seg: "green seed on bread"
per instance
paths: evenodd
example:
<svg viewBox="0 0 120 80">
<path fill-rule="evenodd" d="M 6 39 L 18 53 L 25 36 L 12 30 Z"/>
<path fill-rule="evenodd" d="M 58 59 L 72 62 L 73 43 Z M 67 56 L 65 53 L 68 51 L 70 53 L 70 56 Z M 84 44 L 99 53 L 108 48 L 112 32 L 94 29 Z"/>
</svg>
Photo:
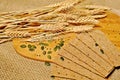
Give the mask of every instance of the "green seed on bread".
<svg viewBox="0 0 120 80">
<path fill-rule="evenodd" d="M 35 51 L 35 49 L 33 48 L 29 48 L 29 51 Z"/>
<path fill-rule="evenodd" d="M 22 48 L 26 48 L 26 46 L 27 45 L 23 44 L 19 46 Z"/>
<path fill-rule="evenodd" d="M 44 50 L 44 46 L 41 46 L 41 50 Z"/>
<path fill-rule="evenodd" d="M 42 55 L 46 55 L 46 51 L 41 52 L 44 54 Z"/>
<path fill-rule="evenodd" d="M 41 43 L 43 42 L 39 43 L 39 45 L 44 46 L 50 46 L 46 43 Z"/>
<path fill-rule="evenodd" d="M 50 54 L 53 52 L 51 51 L 46 52 L 49 54 Z"/>
<path fill-rule="evenodd" d="M 46 56 L 48 57 L 46 58 L 51 59 L 51 56 L 49 55 Z"/>
</svg>

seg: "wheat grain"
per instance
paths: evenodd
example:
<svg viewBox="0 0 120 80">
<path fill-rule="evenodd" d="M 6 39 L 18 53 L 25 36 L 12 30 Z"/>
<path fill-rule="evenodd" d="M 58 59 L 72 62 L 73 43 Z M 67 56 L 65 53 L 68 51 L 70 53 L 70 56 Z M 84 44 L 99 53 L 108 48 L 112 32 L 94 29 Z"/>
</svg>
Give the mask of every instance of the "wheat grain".
<svg viewBox="0 0 120 80">
<path fill-rule="evenodd" d="M 0 35 L 0 39 L 7 39 L 11 37 L 4 35 Z"/>
<path fill-rule="evenodd" d="M 9 39 L 0 39 L 0 44 L 3 43 L 13 40 L 11 38 Z"/>
<path fill-rule="evenodd" d="M 68 23 L 75 24 L 98 24 L 99 22 L 99 21 L 89 16 L 84 16 L 86 17 L 81 17 L 77 20 L 68 20 Z"/>
<path fill-rule="evenodd" d="M 96 9 L 92 10 L 88 10 L 88 14 L 93 14 L 91 15 L 98 14 L 104 14 L 105 12 L 105 10 L 103 9 Z"/>
<path fill-rule="evenodd" d="M 8 37 L 15 38 L 19 38 L 30 37 L 31 35 L 31 34 L 25 31 L 7 31 L 3 33 L 5 33 L 5 35 L 7 35 Z"/>
<path fill-rule="evenodd" d="M 105 10 L 103 9 L 96 9 L 92 10 L 84 9 L 83 10 L 79 10 L 75 13 L 77 13 L 81 15 L 92 15 L 97 14 L 101 14 L 105 13 Z"/>
<path fill-rule="evenodd" d="M 63 2 L 61 7 L 60 7 L 53 12 L 65 12 L 66 10 L 70 10 L 69 9 L 83 1 L 84 0 L 67 0 Z"/>
<path fill-rule="evenodd" d="M 88 31 L 93 29 L 94 25 L 79 25 L 81 26 L 76 26 L 66 27 L 66 31 L 71 32 L 79 32 Z"/>
<path fill-rule="evenodd" d="M 30 38 L 26 40 L 23 41 L 34 42 L 40 42 L 46 40 L 54 40 L 63 38 L 64 37 L 59 35 L 63 35 L 69 33 L 69 30 L 68 32 L 66 31 L 62 32 L 56 33 L 50 33 L 52 32 L 48 33 L 43 33 L 33 36 Z M 59 37 L 58 38 L 58 36 L 59 36 Z"/>
<path fill-rule="evenodd" d="M 9 24 L 5 27 L 5 30 L 10 30 L 15 29 L 19 27 L 19 25 L 15 25 Z"/>
<path fill-rule="evenodd" d="M 100 15 L 94 15 L 90 16 L 94 18 L 97 19 L 103 18 L 107 16 L 106 14 L 102 14 Z"/>
<path fill-rule="evenodd" d="M 110 8 L 105 6 L 97 5 L 83 5 L 85 6 L 81 6 L 81 8 L 92 9 L 99 9 L 110 10 Z"/>
<path fill-rule="evenodd" d="M 70 14 L 66 14 L 61 13 L 57 14 L 59 18 L 60 17 L 61 17 L 66 20 L 73 20 L 78 19 L 78 16 L 76 15 Z"/>
<path fill-rule="evenodd" d="M 85 0 L 65 0 L 65 1 L 55 4 L 46 6 L 41 8 L 25 11 L 17 11 L 0 13 L 0 34 L 6 34 L 2 36 L 0 36 L 1 40 L 2 38 L 1 42 L 4 42 L 10 40 L 11 38 L 15 38 L 32 37 L 27 41 L 39 41 L 45 39 L 53 39 L 53 36 L 56 36 L 62 33 L 73 32 L 80 32 L 93 29 L 94 25 L 98 24 L 99 22 L 99 21 L 95 19 L 99 18 L 103 18 L 107 16 L 105 12 L 108 10 L 110 10 L 110 8 L 102 6 L 94 5 L 84 5 L 79 7 L 79 9 L 75 6 L 77 5 L 83 1 Z M 38 36 L 38 33 L 41 33 L 40 30 L 43 32 L 49 32 L 53 32 L 51 33 L 45 33 L 47 35 L 45 36 L 44 37 L 44 33 L 43 34 L 39 34 Z M 27 32 L 29 31 L 33 32 L 31 33 Z M 37 33 L 34 33 L 34 31 L 37 32 Z"/>
<path fill-rule="evenodd" d="M 55 36 L 59 35 L 61 33 L 43 33 L 33 36 L 30 38 L 24 41 L 27 41 L 34 42 L 46 40 L 50 40 Z"/>
<path fill-rule="evenodd" d="M 5 28 L 6 26 L 6 24 L 0 24 L 0 30 Z"/>
<path fill-rule="evenodd" d="M 40 26 L 40 29 L 51 31 L 60 31 L 64 30 L 64 27 L 68 24 L 66 23 L 58 23 L 54 24 L 45 24 Z"/>
<path fill-rule="evenodd" d="M 38 19 L 41 20 L 50 20 L 54 18 L 58 17 L 57 14 L 50 13 L 48 14 L 39 16 Z"/>
</svg>

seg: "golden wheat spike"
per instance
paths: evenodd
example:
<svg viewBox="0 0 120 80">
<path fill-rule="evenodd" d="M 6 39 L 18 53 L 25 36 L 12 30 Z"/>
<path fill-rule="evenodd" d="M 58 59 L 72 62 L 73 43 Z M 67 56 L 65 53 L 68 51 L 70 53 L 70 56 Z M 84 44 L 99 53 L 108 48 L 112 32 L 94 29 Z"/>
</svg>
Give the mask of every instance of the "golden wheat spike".
<svg viewBox="0 0 120 80">
<path fill-rule="evenodd" d="M 81 7 L 81 8 L 92 9 L 99 9 L 110 10 L 110 8 L 105 6 L 97 5 L 84 5 L 82 6 Z"/>
<path fill-rule="evenodd" d="M 5 34 L 6 35 L 12 38 L 17 38 L 30 37 L 32 35 L 26 31 L 10 31 L 12 30 L 4 32 Z"/>
<path fill-rule="evenodd" d="M 95 9 L 93 10 L 88 10 L 88 14 L 94 14 L 92 15 L 97 14 L 104 14 L 106 11 L 103 9 Z"/>
<path fill-rule="evenodd" d="M 51 40 L 56 36 L 61 35 L 59 34 L 64 34 L 62 33 L 43 33 L 33 36 L 30 38 L 24 41 L 32 42 L 36 42 L 46 40 Z"/>
<path fill-rule="evenodd" d="M 98 24 L 99 22 L 99 21 L 95 19 L 90 16 L 87 16 L 83 17 L 78 18 L 80 19 L 74 20 L 68 20 L 68 23 L 77 24 Z"/>
<path fill-rule="evenodd" d="M 41 25 L 40 28 L 40 29 L 44 30 L 53 31 L 57 31 L 63 29 L 63 26 L 51 24 L 43 24 L 45 25 Z"/>
<path fill-rule="evenodd" d="M 97 19 L 104 18 L 108 15 L 104 14 L 100 14 L 102 15 L 93 15 L 90 17 Z"/>
<path fill-rule="evenodd" d="M 78 9 L 80 10 L 76 10 L 73 14 L 84 15 L 88 15 L 101 14 L 105 14 L 106 11 L 103 9 L 95 9 L 91 10 L 87 9 Z"/>
<path fill-rule="evenodd" d="M 81 26 L 76 26 L 66 27 L 66 31 L 71 32 L 79 32 L 88 31 L 93 29 L 94 25 L 79 25 Z"/>
<path fill-rule="evenodd" d="M 0 39 L 0 44 L 6 42 L 13 40 L 10 38 L 8 39 Z"/>
<path fill-rule="evenodd" d="M 61 7 L 60 7 L 53 12 L 63 12 L 73 7 L 73 6 L 78 4 L 82 2 L 83 1 L 85 0 L 67 0 L 63 2 Z"/>
</svg>

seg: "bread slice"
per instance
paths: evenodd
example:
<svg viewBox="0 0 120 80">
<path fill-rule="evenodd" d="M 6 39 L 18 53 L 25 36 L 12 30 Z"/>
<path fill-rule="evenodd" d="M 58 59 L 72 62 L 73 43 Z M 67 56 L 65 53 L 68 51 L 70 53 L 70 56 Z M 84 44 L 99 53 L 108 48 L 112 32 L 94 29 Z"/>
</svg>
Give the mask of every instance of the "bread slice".
<svg viewBox="0 0 120 80">
<path fill-rule="evenodd" d="M 53 80 L 91 80 L 91 79 L 78 75 L 78 74 L 71 71 L 65 68 L 55 64 L 52 64 L 51 69 L 51 78 L 53 78 Z M 108 79 L 103 79 L 105 78 L 101 79 L 102 80 L 110 80 Z"/>
<path fill-rule="evenodd" d="M 83 67 L 84 66 L 77 65 L 79 64 L 72 61 L 72 60 L 63 56 L 59 54 L 54 60 L 58 65 L 67 69 L 76 73 L 81 76 L 85 77 L 92 80 L 106 80 L 104 79 L 102 78 L 104 77 L 99 76 L 96 74 L 95 74 L 89 70 Z M 65 60 L 61 60 L 61 57 L 65 58 L 63 59 Z"/>
<path fill-rule="evenodd" d="M 65 78 L 61 77 L 55 76 L 53 80 L 76 80 L 74 79 Z"/>
<path fill-rule="evenodd" d="M 77 48 L 75 49 L 77 49 L 83 53 L 85 55 L 91 59 L 96 63 L 102 68 L 106 71 L 107 71 L 107 73 L 103 73 L 105 74 L 103 75 L 107 77 L 110 73 L 112 69 L 113 71 L 113 66 L 110 65 L 104 60 L 94 52 L 89 48 L 88 47 L 87 45 L 83 44 L 83 42 L 82 42 L 76 38 L 72 43 L 71 41 L 71 45 L 75 47 Z"/>
<path fill-rule="evenodd" d="M 99 46 L 99 45 L 95 39 L 93 38 L 94 36 L 93 37 L 88 33 L 92 32 L 92 33 L 96 30 L 92 31 L 89 31 L 87 34 L 87 32 L 79 34 L 77 37 L 78 39 L 79 40 L 85 44 L 87 47 L 88 45 L 88 48 L 92 50 L 95 54 L 96 52 L 96 56 L 97 55 L 103 60 L 108 63 L 105 64 L 110 66 L 112 67 L 107 67 L 103 65 L 103 66 L 108 72 L 109 73 L 113 71 L 114 67 L 113 63 L 111 61 L 107 55 L 105 55 L 109 53 L 103 50 L 105 49 L 101 48 L 105 46 L 103 45 Z M 97 34 L 94 35 L 99 36 Z M 99 39 L 102 40 L 102 39 L 103 38 Z M 103 36 L 104 38 L 104 35 Z M 105 41 L 104 40 L 104 42 L 105 42 Z"/>
<path fill-rule="evenodd" d="M 89 33 L 96 41 L 101 47 L 102 49 L 103 47 L 104 52 L 107 52 L 105 53 L 113 63 L 115 67 L 116 67 L 120 66 L 120 53 L 116 47 L 107 39 L 108 38 L 103 36 L 105 36 L 104 33 L 103 33 L 100 31 L 96 31 L 98 30 L 90 32 Z"/>
<path fill-rule="evenodd" d="M 58 54 L 70 59 L 71 60 L 73 60 L 71 61 L 86 69 L 94 73 L 95 74 L 99 75 L 100 76 L 104 77 L 104 75 L 100 74 L 99 71 L 98 71 L 91 66 L 81 60 L 76 56 L 78 55 L 73 55 L 74 53 L 73 51 L 73 54 L 70 53 L 64 49 L 61 49 L 58 53 Z M 72 47 L 71 49 L 73 49 Z M 79 53 L 78 52 L 78 54 L 79 54 Z M 93 64 L 94 66 L 94 63 Z"/>
<path fill-rule="evenodd" d="M 36 60 L 43 61 L 54 62 L 53 59 L 57 56 L 57 52 L 54 50 L 55 48 L 60 42 L 62 39 L 64 41 L 64 45 L 63 46 L 67 44 L 68 44 L 69 41 L 75 38 L 76 34 L 74 33 L 71 33 L 67 34 L 58 36 L 58 39 L 52 40 L 48 41 L 50 40 L 46 40 L 45 42 L 45 40 L 41 42 L 25 42 L 26 39 L 24 38 L 17 38 L 13 39 L 13 47 L 15 48 L 16 52 L 25 57 Z M 34 51 L 29 50 L 28 46 L 31 45 L 33 46 L 33 44 L 36 48 L 35 47 Z M 23 45 L 27 46 L 24 48 L 20 47 Z M 51 57 L 52 58 L 48 58 L 49 54 Z M 44 46 L 42 45 L 41 44 L 41 43 L 45 45 Z M 52 53 L 47 53 L 50 51 Z M 42 48 L 44 49 L 41 49 Z"/>
<path fill-rule="evenodd" d="M 105 77 L 104 74 L 107 73 L 104 69 L 103 69 L 97 64 L 89 58 L 83 54 L 78 50 L 74 47 L 69 44 L 67 45 L 66 45 L 57 53 L 59 54 L 66 57 L 70 59 L 74 62 L 78 63 L 78 65 L 82 66 L 94 73 L 99 75 Z"/>
<path fill-rule="evenodd" d="M 65 68 L 55 64 L 52 64 L 51 69 L 51 75 L 56 77 L 60 77 L 65 79 L 66 78 L 69 80 L 69 79 L 72 80 L 81 80 L 79 79 L 86 80 L 91 80 L 87 78 L 76 73 Z M 61 80 L 62 80 L 62 79 L 61 78 Z"/>
<path fill-rule="evenodd" d="M 107 55 L 103 53 L 107 53 L 106 52 L 102 53 L 101 51 L 102 49 L 100 45 L 99 47 L 99 45 L 95 40 L 89 33 L 90 32 L 92 32 L 94 31 L 90 31 L 88 32 L 86 32 L 82 33 L 77 36 L 77 40 L 78 39 L 82 42 L 87 46 L 89 47 L 87 48 L 89 48 L 99 56 L 109 64 L 112 66 L 113 66 L 112 62 L 110 60 L 107 56 Z M 97 37 L 97 34 L 96 35 Z M 102 39 L 101 38 L 101 40 L 102 40 Z"/>
</svg>

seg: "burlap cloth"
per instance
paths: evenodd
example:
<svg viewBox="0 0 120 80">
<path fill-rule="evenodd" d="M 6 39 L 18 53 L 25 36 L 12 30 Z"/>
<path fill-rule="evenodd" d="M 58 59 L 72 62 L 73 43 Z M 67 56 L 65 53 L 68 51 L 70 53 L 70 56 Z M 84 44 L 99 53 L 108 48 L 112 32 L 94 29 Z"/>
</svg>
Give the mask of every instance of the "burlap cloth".
<svg viewBox="0 0 120 80">
<path fill-rule="evenodd" d="M 50 67 L 45 66 L 43 62 L 31 60 L 23 57 L 16 53 L 12 45 L 12 42 L 6 42 L 8 43 L 0 44 L 0 80 L 51 80 L 50 75 Z M 0 0 L 0 11 L 7 11 L 29 9 L 38 8 L 38 7 L 54 3 L 61 1 L 64 1 L 62 0 Z M 108 4 L 111 8 L 111 6 L 117 9 L 120 9 L 119 4 L 120 1 L 119 0 L 115 0 L 116 4 L 111 5 L 107 3 L 103 2 L 107 0 L 101 0 L 100 2 L 96 2 L 96 3 L 105 5 Z M 117 70 L 113 73 L 111 77 L 112 77 L 113 80 L 120 80 L 120 71 L 119 69 Z M 86 3 L 91 3 L 90 1 Z M 95 0 L 98 1 L 100 0 Z M 109 0 L 111 1 L 113 0 Z M 119 5 L 116 5 L 117 4 Z"/>
</svg>

